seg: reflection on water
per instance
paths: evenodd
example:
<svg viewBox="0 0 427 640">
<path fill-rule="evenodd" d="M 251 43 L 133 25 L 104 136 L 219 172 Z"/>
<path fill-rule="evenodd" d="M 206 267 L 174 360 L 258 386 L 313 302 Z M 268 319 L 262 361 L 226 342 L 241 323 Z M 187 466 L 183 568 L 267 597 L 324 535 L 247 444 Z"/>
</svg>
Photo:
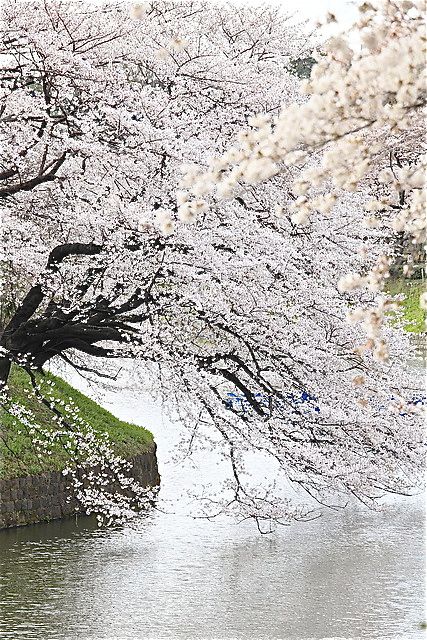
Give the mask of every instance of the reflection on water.
<svg viewBox="0 0 427 640">
<path fill-rule="evenodd" d="M 154 511 L 130 527 L 114 530 L 99 530 L 90 519 L 70 520 L 0 532 L 2 573 L 0 638 L 33 640 L 109 640 L 218 638 L 318 640 L 327 638 L 408 640 L 424 638 L 419 624 L 424 618 L 424 507 L 420 498 L 396 502 L 384 513 L 373 513 L 354 507 L 341 513 L 329 512 L 318 520 L 285 528 L 271 536 L 259 536 L 251 526 L 189 519 L 181 514 L 170 514 Z M 122 397 L 122 405 L 115 405 L 116 413 L 129 419 L 144 416 L 143 423 L 153 427 L 158 441 L 160 463 L 174 443 L 172 428 L 163 424 L 158 409 Z M 161 464 L 162 482 L 161 500 L 176 499 L 182 486 L 194 480 L 200 471 L 183 466 Z"/>
</svg>

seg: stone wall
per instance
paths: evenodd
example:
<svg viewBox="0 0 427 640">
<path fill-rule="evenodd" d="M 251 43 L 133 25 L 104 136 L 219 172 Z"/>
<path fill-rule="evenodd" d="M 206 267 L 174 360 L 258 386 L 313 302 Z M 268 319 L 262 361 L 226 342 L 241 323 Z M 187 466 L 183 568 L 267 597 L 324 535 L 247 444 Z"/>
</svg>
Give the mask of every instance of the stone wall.
<svg viewBox="0 0 427 640">
<path fill-rule="evenodd" d="M 58 471 L 29 476 L 9 479 L 0 479 L 0 529 L 9 527 L 25 525 L 43 521 L 48 521 L 72 515 L 77 512 L 77 502 L 73 499 L 67 501 L 71 492 L 67 488 L 68 480 Z M 152 449 L 145 453 L 140 454 L 130 460 L 133 466 L 130 475 L 136 479 L 144 486 L 155 486 L 159 484 L 160 478 L 158 471 L 155 444 Z"/>
</svg>

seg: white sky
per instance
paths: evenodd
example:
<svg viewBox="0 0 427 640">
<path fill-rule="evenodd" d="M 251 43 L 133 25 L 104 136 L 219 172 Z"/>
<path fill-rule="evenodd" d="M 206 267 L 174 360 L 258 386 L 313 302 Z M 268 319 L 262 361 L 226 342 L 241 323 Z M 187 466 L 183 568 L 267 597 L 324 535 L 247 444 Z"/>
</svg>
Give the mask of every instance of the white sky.
<svg viewBox="0 0 427 640">
<path fill-rule="evenodd" d="M 335 15 L 341 27 L 349 26 L 357 17 L 357 2 L 350 0 L 263 0 L 233 0 L 238 4 L 245 4 L 250 5 L 263 4 L 281 6 L 286 13 L 294 13 L 297 18 L 302 19 L 309 19 L 314 23 L 317 19 L 322 18 L 330 11 Z"/>
<path fill-rule="evenodd" d="M 338 25 L 329 25 L 322 30 L 326 38 L 327 37 L 351 25 L 358 18 L 358 0 L 228 0 L 231 3 L 238 5 L 265 5 L 280 6 L 286 14 L 294 14 L 296 21 L 303 21 L 308 20 L 313 24 L 325 17 L 328 12 L 332 13 L 337 17 Z M 143 3 L 145 0 L 126 0 L 129 5 Z M 102 4 L 104 0 L 85 0 L 93 4 Z M 227 0 L 210 0 L 222 3 Z"/>
<path fill-rule="evenodd" d="M 322 18 L 330 11 L 335 15 L 341 26 L 347 26 L 354 22 L 358 14 L 357 7 L 358 3 L 357 0 L 228 0 L 231 3 L 238 5 L 264 5 L 281 6 L 286 14 L 294 14 L 299 19 L 303 20 L 310 19 L 313 23 Z M 145 0 L 126 0 L 131 5 L 141 3 Z M 104 0 L 86 0 L 92 3 L 102 3 Z M 212 0 L 222 3 L 227 0 Z"/>
<path fill-rule="evenodd" d="M 286 10 L 290 12 L 294 11 L 303 17 L 315 19 L 325 15 L 329 11 L 335 14 L 337 18 L 346 22 L 351 22 L 353 18 L 357 15 L 357 9 L 355 3 L 350 0 L 282 0 L 282 2 L 272 0 L 270 4 L 279 4 Z"/>
</svg>

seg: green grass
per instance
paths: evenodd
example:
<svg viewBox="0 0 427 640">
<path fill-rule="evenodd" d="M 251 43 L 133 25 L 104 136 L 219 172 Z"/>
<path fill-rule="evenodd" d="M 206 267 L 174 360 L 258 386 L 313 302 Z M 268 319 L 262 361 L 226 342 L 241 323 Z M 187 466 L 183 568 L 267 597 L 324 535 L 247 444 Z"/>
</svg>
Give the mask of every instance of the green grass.
<svg viewBox="0 0 427 640">
<path fill-rule="evenodd" d="M 54 396 L 68 403 L 71 399 L 79 409 L 79 415 L 97 431 L 108 433 L 115 453 L 125 458 L 130 458 L 148 449 L 153 442 L 153 435 L 144 428 L 121 421 L 88 397 L 78 391 L 59 377 L 46 372 L 45 376 L 38 375 L 38 382 L 47 388 L 47 382 L 54 382 Z M 53 446 L 51 455 L 39 458 L 25 426 L 1 407 L 0 412 L 0 478 L 20 477 L 48 471 L 64 469 L 69 463 L 68 456 L 59 443 Z M 13 400 L 31 410 L 40 426 L 50 429 L 54 423 L 52 419 L 54 414 L 49 408 L 39 403 L 35 397 L 28 398 L 26 392 L 32 388 L 28 374 L 21 368 L 13 365 L 8 383 L 9 394 Z M 61 414 L 66 415 L 63 409 Z"/>
<path fill-rule="evenodd" d="M 399 303 L 403 316 L 404 327 L 406 331 L 414 333 L 421 333 L 426 331 L 426 313 L 420 308 L 419 299 L 420 296 L 426 288 L 426 283 L 420 280 L 395 279 L 390 281 L 387 286 L 387 292 L 393 295 L 400 294 L 405 294 L 404 300 Z"/>
</svg>

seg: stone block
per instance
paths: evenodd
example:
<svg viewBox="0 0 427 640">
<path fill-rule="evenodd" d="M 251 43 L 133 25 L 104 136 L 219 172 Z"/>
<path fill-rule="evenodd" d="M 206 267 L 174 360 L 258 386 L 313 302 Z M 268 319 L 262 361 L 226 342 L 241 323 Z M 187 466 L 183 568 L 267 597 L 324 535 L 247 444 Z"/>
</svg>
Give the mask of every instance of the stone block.
<svg viewBox="0 0 427 640">
<path fill-rule="evenodd" d="M 27 524 L 35 522 L 49 520 L 71 515 L 79 512 L 79 506 L 76 500 L 72 498 L 69 502 L 67 498 L 72 496 L 72 492 L 68 485 L 68 480 L 59 471 L 54 471 L 26 477 L 4 480 L 0 480 L 0 528 Z M 151 451 L 136 456 L 130 461 L 132 465 L 129 475 L 135 478 L 144 486 L 158 484 L 160 479 L 158 472 L 155 454 L 156 449 L 154 446 Z M 114 484 L 110 487 L 114 489 Z"/>
<path fill-rule="evenodd" d="M 9 501 L 10 499 L 10 490 L 8 487 L 7 489 L 3 489 L 0 493 L 0 510 L 1 512 L 1 507 L 3 503 Z"/>
<path fill-rule="evenodd" d="M 50 516 L 52 519 L 56 519 L 61 517 L 62 513 L 61 514 L 61 509 L 59 505 L 55 505 L 51 508 L 50 512 Z"/>
</svg>

